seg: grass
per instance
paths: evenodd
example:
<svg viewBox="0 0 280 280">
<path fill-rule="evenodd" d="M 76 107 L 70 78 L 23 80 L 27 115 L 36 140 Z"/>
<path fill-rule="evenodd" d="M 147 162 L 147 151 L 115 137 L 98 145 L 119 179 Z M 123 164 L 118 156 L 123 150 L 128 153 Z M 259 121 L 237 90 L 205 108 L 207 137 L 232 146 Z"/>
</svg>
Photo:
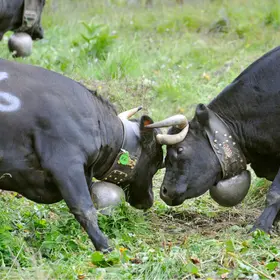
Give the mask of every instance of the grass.
<svg viewBox="0 0 280 280">
<path fill-rule="evenodd" d="M 173 0 L 154 1 L 153 7 L 147 9 L 142 5 L 127 5 L 125 0 L 91 1 L 48 1 L 42 17 L 45 30 L 45 39 L 34 43 L 32 56 L 18 61 L 42 66 L 61 73 L 96 89 L 116 105 L 119 111 L 140 105 L 144 105 L 144 111 L 156 120 L 181 112 L 191 119 L 197 102 L 207 103 L 237 76 L 240 72 L 261 55 L 278 45 L 280 40 L 280 5 L 278 1 L 269 1 L 237 0 L 230 1 L 210 0 L 187 1 L 183 6 L 177 6 Z M 249 194 L 241 204 L 232 208 L 220 207 L 206 194 L 198 198 L 187 201 L 179 207 L 170 208 L 161 201 L 158 194 L 164 171 L 159 171 L 154 179 L 155 205 L 147 212 L 143 213 L 124 204 L 119 207 L 111 217 L 99 215 L 99 225 L 110 238 L 114 251 L 107 255 L 95 252 L 86 234 L 69 212 L 64 202 L 47 206 L 36 204 L 23 198 L 17 198 L 14 193 L 0 195 L 0 279 L 190 279 L 279 279 L 280 242 L 276 235 L 269 236 L 259 231 L 248 235 L 248 231 L 264 207 L 266 191 L 270 182 L 254 176 Z M 0 45 L 1 57 L 13 60 L 7 49 L 7 38 L 12 33 L 7 33 Z"/>
</svg>

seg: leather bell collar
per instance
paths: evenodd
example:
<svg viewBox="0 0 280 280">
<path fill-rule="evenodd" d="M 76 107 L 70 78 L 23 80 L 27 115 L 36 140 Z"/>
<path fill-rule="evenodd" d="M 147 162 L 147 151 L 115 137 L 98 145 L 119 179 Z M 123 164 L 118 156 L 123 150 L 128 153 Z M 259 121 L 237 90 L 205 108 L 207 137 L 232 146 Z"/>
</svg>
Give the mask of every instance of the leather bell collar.
<svg viewBox="0 0 280 280">
<path fill-rule="evenodd" d="M 135 172 L 135 168 L 141 155 L 142 149 L 140 143 L 140 135 L 139 124 L 136 122 L 132 122 L 125 119 L 121 119 L 123 126 L 124 136 L 122 146 L 114 162 L 107 172 L 100 178 L 97 179 L 109 182 L 119 185 L 125 183 L 130 180 L 133 176 Z"/>
<path fill-rule="evenodd" d="M 237 142 L 234 138 L 224 121 L 215 113 L 207 107 L 208 112 L 209 116 L 208 124 L 205 128 L 209 141 L 219 161 L 222 168 L 223 175 L 223 179 L 227 179 L 235 176 L 239 174 L 247 168 L 246 163 L 246 159 Z"/>
<path fill-rule="evenodd" d="M 36 26 L 40 18 L 42 11 L 40 1 L 36 0 L 24 0 L 24 5 L 23 14 L 22 25 L 17 30 L 17 32 L 24 32 Z"/>
</svg>

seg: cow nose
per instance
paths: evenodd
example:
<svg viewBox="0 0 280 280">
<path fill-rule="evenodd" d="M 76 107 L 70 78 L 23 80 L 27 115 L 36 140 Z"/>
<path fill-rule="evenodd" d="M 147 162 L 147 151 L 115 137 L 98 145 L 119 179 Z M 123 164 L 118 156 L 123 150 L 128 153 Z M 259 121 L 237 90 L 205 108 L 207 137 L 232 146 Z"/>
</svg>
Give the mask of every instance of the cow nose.
<svg viewBox="0 0 280 280">
<path fill-rule="evenodd" d="M 174 195 L 175 197 L 175 192 L 173 191 L 168 190 L 170 191 L 168 191 L 166 187 L 163 186 L 161 190 L 161 195 L 165 198 L 173 199 Z"/>
<path fill-rule="evenodd" d="M 169 205 L 172 205 L 176 202 L 174 201 L 180 200 L 184 196 L 185 190 L 183 191 L 176 190 L 175 188 L 170 188 L 163 186 L 162 187 L 160 191 L 160 196 L 163 201 Z"/>
<path fill-rule="evenodd" d="M 173 196 L 172 195 L 167 189 L 167 188 L 163 186 L 160 191 L 160 196 L 163 201 L 168 205 L 172 205 Z"/>
<path fill-rule="evenodd" d="M 162 191 L 163 196 L 167 196 L 167 192 L 168 193 L 166 188 L 164 187 L 163 186 Z"/>
<path fill-rule="evenodd" d="M 144 210 L 146 210 L 152 207 L 153 203 L 153 201 L 149 201 L 149 202 L 140 203 L 135 205 L 134 207 L 137 209 Z"/>
</svg>

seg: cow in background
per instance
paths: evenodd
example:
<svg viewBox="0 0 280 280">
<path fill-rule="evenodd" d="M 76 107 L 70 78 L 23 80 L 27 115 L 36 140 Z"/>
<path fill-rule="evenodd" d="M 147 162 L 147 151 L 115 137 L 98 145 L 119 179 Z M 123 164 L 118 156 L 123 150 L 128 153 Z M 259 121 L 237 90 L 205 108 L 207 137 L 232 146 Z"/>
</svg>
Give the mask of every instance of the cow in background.
<svg viewBox="0 0 280 280">
<path fill-rule="evenodd" d="M 41 15 L 45 4 L 45 0 L 0 0 L 0 40 L 2 40 L 4 34 L 9 31 L 20 32 L 25 32 L 31 36 L 32 40 L 41 39 L 44 37 L 44 33 L 43 29 L 41 25 Z"/>
</svg>

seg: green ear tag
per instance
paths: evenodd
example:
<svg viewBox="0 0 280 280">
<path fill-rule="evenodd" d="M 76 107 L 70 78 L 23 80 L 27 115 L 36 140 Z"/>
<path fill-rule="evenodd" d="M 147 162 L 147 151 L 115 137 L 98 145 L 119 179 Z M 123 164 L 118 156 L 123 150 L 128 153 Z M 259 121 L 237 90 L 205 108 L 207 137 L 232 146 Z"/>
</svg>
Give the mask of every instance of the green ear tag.
<svg viewBox="0 0 280 280">
<path fill-rule="evenodd" d="M 123 165 L 128 165 L 129 163 L 129 153 L 127 152 L 123 154 L 122 154 L 119 159 L 119 163 Z"/>
</svg>

